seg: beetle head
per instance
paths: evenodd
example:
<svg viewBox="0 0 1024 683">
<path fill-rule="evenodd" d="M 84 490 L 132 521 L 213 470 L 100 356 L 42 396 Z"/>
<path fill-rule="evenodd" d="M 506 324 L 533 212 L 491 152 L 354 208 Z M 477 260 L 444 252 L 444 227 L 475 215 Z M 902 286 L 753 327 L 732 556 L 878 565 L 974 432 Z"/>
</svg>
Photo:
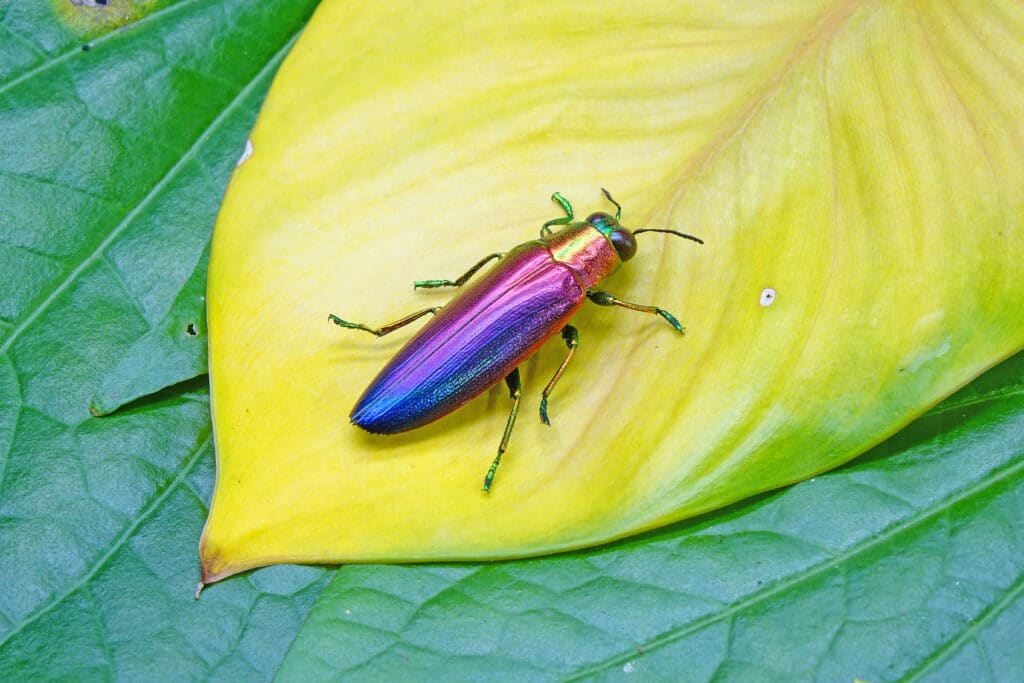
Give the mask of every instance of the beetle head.
<svg viewBox="0 0 1024 683">
<path fill-rule="evenodd" d="M 631 259 L 636 251 L 636 243 L 632 233 L 618 223 L 617 218 L 602 212 L 598 212 L 587 217 L 586 222 L 592 225 L 608 238 L 622 261 Z"/>
<path fill-rule="evenodd" d="M 660 232 L 679 236 L 703 244 L 702 239 L 675 230 L 655 228 L 645 228 L 631 232 L 618 223 L 621 213 L 621 206 L 615 201 L 607 190 L 602 187 L 602 191 L 610 202 L 616 206 L 617 212 L 614 217 L 606 213 L 602 212 L 591 214 L 586 220 L 609 239 L 616 251 L 621 261 L 626 261 L 633 257 L 636 251 L 635 235 L 645 232 Z"/>
</svg>

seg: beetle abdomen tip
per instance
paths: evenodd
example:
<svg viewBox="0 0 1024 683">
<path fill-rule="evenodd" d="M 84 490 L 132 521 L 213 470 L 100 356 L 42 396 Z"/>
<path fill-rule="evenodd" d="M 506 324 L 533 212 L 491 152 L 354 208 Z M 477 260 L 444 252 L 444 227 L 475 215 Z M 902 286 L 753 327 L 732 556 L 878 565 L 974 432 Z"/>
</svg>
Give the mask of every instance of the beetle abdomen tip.
<svg viewBox="0 0 1024 683">
<path fill-rule="evenodd" d="M 371 434 L 381 434 L 382 432 L 371 428 L 366 425 L 360 423 L 353 419 L 350 419 L 350 423 L 355 426 L 358 427 Z"/>
<path fill-rule="evenodd" d="M 350 422 L 354 425 L 359 427 L 372 434 L 379 434 L 383 435 L 399 433 L 412 428 L 403 420 L 401 415 L 397 415 L 392 412 L 382 412 L 368 410 L 363 407 L 350 415 Z"/>
<path fill-rule="evenodd" d="M 394 430 L 389 430 L 386 426 L 372 422 L 362 421 L 353 418 L 349 421 L 354 425 L 372 434 L 387 434 L 394 433 Z"/>
</svg>

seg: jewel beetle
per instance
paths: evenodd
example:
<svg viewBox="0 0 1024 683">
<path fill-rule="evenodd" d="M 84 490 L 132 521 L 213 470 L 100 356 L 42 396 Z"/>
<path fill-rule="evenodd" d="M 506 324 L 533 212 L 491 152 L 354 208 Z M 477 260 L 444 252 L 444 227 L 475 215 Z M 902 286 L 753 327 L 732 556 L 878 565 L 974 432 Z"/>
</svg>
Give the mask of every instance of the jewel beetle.
<svg viewBox="0 0 1024 683">
<path fill-rule="evenodd" d="M 432 313 L 434 317 L 391 359 L 365 390 L 350 413 L 352 423 L 374 434 L 393 434 L 420 427 L 450 413 L 504 379 L 513 403 L 497 453 L 485 476 L 482 491 L 489 491 L 510 437 L 523 392 L 518 366 L 559 331 L 569 351 L 540 397 L 540 420 L 549 425 L 547 406 L 549 396 L 574 355 L 579 342 L 578 330 L 568 323 L 587 299 L 601 306 L 615 306 L 658 315 L 680 333 L 685 330 L 673 314 L 658 307 L 627 302 L 593 287 L 636 253 L 635 235 L 645 232 L 669 233 L 703 244 L 702 239 L 674 230 L 651 228 L 631 231 L 620 225 L 621 207 L 603 187 L 604 196 L 618 209 L 614 217 L 600 211 L 574 223 L 572 205 L 557 191 L 552 197 L 567 215 L 544 223 L 538 239 L 525 242 L 506 252 L 487 255 L 456 280 L 415 281 L 414 288 L 456 287 L 462 289 L 446 306 L 423 309 L 377 329 L 330 314 L 328 319 L 339 326 L 383 336 Z M 499 263 L 467 287 L 462 286 L 495 258 Z"/>
</svg>

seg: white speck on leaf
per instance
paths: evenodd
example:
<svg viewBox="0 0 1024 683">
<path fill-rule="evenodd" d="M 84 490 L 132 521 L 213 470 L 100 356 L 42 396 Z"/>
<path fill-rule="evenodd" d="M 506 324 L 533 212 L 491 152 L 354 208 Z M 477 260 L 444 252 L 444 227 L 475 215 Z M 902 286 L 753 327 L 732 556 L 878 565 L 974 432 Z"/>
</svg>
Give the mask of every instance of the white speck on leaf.
<svg viewBox="0 0 1024 683">
<path fill-rule="evenodd" d="M 247 139 L 246 141 L 244 150 L 241 156 L 237 162 L 235 167 L 239 167 L 243 164 L 252 156 L 254 151 L 254 147 L 250 139 Z"/>
<path fill-rule="evenodd" d="M 776 296 L 776 291 L 772 288 L 764 288 L 761 293 L 759 302 L 762 307 L 766 307 L 771 305 L 774 303 Z"/>
</svg>

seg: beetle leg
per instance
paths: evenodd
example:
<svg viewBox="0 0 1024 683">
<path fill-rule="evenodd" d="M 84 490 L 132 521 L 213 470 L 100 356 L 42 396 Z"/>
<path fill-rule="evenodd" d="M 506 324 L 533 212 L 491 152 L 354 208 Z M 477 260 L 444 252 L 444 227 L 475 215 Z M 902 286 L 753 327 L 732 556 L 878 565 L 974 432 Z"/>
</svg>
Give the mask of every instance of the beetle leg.
<svg viewBox="0 0 1024 683">
<path fill-rule="evenodd" d="M 632 303 L 623 301 L 608 292 L 597 290 L 587 291 L 587 297 L 593 302 L 603 306 L 620 306 L 629 309 L 659 315 L 681 334 L 684 333 L 684 328 L 676 318 L 672 314 L 665 310 L 657 307 Z"/>
<path fill-rule="evenodd" d="M 522 384 L 518 369 L 514 368 L 504 379 L 510 391 L 510 396 L 514 401 L 496 456 L 485 477 L 482 491 L 488 492 L 492 484 L 497 468 L 506 449 L 517 414 L 522 394 Z"/>
<path fill-rule="evenodd" d="M 540 418 L 543 423 L 550 426 L 550 423 L 547 412 L 547 400 L 553 389 L 561 377 L 570 361 L 573 357 L 579 342 L 579 334 L 577 329 L 570 325 L 566 325 L 562 330 L 561 335 L 569 350 L 567 355 L 551 380 L 547 385 L 543 391 L 540 406 Z"/>
<path fill-rule="evenodd" d="M 551 225 L 564 225 L 570 223 L 573 219 L 573 211 L 569 201 L 564 198 L 560 193 L 556 192 L 551 196 L 552 200 L 559 204 L 567 214 L 566 217 L 549 220 L 542 227 L 540 232 L 541 238 L 546 237 L 552 234 Z"/>
<path fill-rule="evenodd" d="M 329 314 L 329 320 L 338 325 L 345 328 L 363 330 L 379 337 L 387 334 L 407 325 L 428 314 L 434 314 L 441 310 L 442 307 L 433 307 L 418 311 L 390 324 L 377 328 L 372 328 L 364 324 L 346 321 L 333 314 Z"/>
<path fill-rule="evenodd" d="M 496 258 L 500 258 L 505 254 L 502 252 L 497 252 L 489 255 L 482 259 L 456 280 L 439 279 L 419 281 L 414 282 L 414 288 L 460 287 L 464 284 L 485 265 L 490 261 Z"/>
</svg>

